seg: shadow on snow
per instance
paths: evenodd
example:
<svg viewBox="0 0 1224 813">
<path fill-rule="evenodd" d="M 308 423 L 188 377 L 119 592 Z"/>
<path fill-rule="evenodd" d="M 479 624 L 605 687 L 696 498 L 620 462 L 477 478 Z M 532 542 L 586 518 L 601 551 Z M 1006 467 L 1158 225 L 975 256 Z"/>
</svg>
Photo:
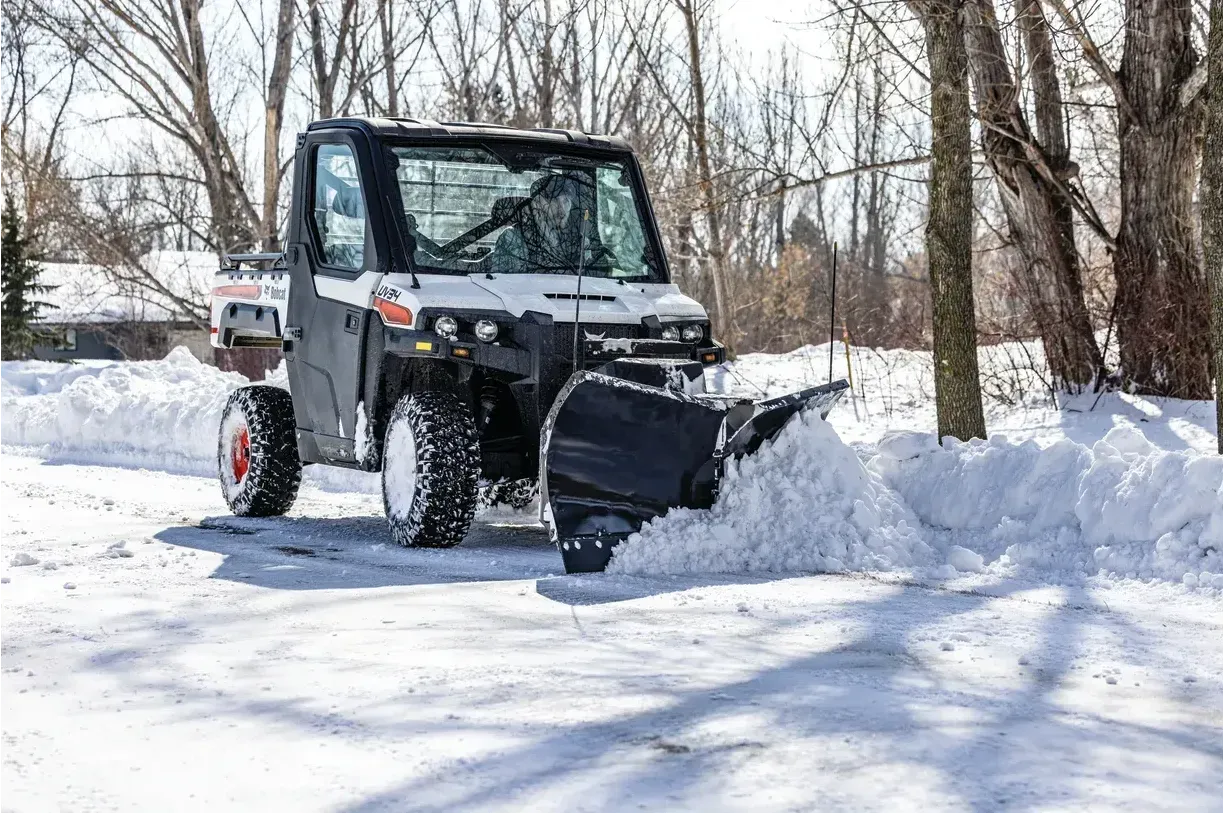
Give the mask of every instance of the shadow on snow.
<svg viewBox="0 0 1224 813">
<path fill-rule="evenodd" d="M 476 521 L 462 544 L 451 549 L 403 548 L 394 542 L 382 516 L 331 518 L 286 517 L 257 519 L 221 516 L 205 518 L 199 525 L 170 527 L 154 535 L 158 540 L 176 546 L 217 553 L 226 557 L 210 577 L 281 590 L 346 589 L 491 581 L 534 580 L 538 595 L 571 606 L 595 605 L 630 600 L 703 586 L 763 583 L 796 574 L 682 576 L 649 578 L 598 574 L 565 575 L 560 556 L 540 525 Z"/>
</svg>

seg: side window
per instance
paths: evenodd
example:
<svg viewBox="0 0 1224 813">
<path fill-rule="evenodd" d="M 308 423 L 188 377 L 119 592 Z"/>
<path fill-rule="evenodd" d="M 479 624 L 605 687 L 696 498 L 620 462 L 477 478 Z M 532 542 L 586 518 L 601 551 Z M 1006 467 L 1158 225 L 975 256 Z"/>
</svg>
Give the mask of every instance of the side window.
<svg viewBox="0 0 1224 813">
<path fill-rule="evenodd" d="M 324 264 L 354 270 L 361 269 L 364 256 L 367 226 L 366 215 L 355 157 L 350 146 L 343 144 L 324 144 L 316 147 L 315 160 L 313 210 L 314 224 L 321 243 L 320 247 Z"/>
</svg>

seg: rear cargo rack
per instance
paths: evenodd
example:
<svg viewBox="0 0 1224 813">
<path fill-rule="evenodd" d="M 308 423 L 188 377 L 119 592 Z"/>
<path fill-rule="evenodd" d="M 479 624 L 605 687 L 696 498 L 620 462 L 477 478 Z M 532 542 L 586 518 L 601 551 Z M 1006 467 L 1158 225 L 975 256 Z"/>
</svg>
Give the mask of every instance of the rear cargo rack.
<svg viewBox="0 0 1224 813">
<path fill-rule="evenodd" d="M 267 253 L 236 253 L 223 255 L 222 268 L 226 270 L 237 270 L 245 263 L 253 268 L 258 266 L 264 268 L 277 268 L 282 269 L 287 268 L 284 252 L 269 252 Z"/>
</svg>

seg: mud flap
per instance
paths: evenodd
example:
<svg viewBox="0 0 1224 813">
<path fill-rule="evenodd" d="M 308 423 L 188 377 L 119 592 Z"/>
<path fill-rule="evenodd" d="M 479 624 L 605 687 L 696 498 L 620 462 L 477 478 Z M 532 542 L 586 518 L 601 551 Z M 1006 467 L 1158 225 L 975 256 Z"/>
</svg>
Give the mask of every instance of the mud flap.
<svg viewBox="0 0 1224 813">
<path fill-rule="evenodd" d="M 560 548 L 567 573 L 603 571 L 616 544 L 673 507 L 708 509 L 715 501 L 724 460 L 750 454 L 775 437 L 789 418 L 804 409 L 818 409 L 824 417 L 848 387 L 844 380 L 759 402 L 724 396 L 690 394 L 671 387 L 653 386 L 598 372 L 578 372 L 561 388 L 543 428 L 541 446 L 541 514 L 552 538 Z"/>
</svg>

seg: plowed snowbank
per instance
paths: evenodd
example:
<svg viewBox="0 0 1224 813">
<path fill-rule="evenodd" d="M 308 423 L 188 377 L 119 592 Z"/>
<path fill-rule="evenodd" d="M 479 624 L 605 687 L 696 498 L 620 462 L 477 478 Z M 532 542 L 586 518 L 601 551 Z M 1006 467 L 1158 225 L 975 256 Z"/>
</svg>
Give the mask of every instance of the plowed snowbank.
<svg viewBox="0 0 1224 813">
<path fill-rule="evenodd" d="M 1064 439 L 1044 449 L 1031 441 L 1012 443 L 1004 437 L 938 446 L 933 436 L 907 432 L 888 435 L 865 465 L 815 413 L 791 422 L 771 447 L 730 467 L 718 503 L 709 511 L 673 510 L 619 546 L 609 569 L 621 573 L 775 572 L 903 569 L 937 577 L 980 571 L 1058 581 L 1077 580 L 1097 575 L 1183 582 L 1186 586 L 1221 589 L 1222 482 L 1224 470 L 1220 456 L 1158 449 L 1134 428 L 1116 428 L 1090 448 Z"/>
<path fill-rule="evenodd" d="M 168 469 L 186 473 L 213 474 L 215 469 L 217 434 L 222 409 L 231 390 L 250 382 L 243 375 L 200 363 L 186 348 L 177 347 L 163 360 L 86 365 L 32 363 L 5 373 L 2 439 L 5 444 L 38 447 L 49 453 Z"/>
<path fill-rule="evenodd" d="M 71 364 L 47 362 L 3 362 L 1 442 L 7 446 L 25 447 L 60 462 L 105 463 L 216 477 L 217 435 L 222 411 L 231 391 L 250 382 L 244 375 L 201 363 L 185 347 L 177 347 L 162 360 L 126 362 L 91 361 Z M 379 486 L 376 474 L 313 465 L 304 471 L 304 480 L 325 490 L 376 493 Z M 262 382 L 287 388 L 287 374 L 283 363 Z"/>
<path fill-rule="evenodd" d="M 1159 449 L 1133 427 L 1116 427 L 1090 448 L 1064 439 L 1044 448 L 1031 441 L 1013 443 L 1002 437 L 938 447 L 931 436 L 897 435 L 884 439 L 869 466 L 894 488 L 924 523 L 947 531 L 946 538 L 955 538 L 1004 567 L 1066 574 L 1103 574 L 1184 582 L 1188 585 L 1221 588 L 1222 478 L 1221 456 Z"/>
</svg>

